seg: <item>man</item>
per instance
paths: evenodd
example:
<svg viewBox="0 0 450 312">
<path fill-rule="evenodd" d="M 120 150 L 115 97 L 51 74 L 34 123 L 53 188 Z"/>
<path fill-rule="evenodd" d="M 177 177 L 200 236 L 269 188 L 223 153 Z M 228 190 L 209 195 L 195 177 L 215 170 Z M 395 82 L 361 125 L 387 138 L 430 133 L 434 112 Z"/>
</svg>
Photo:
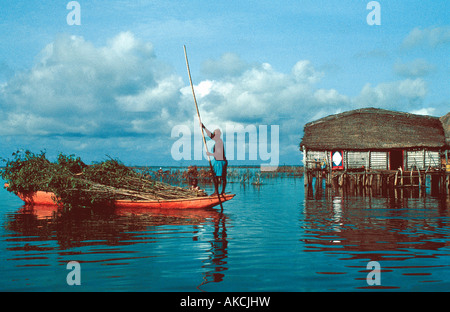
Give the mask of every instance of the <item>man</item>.
<svg viewBox="0 0 450 312">
<path fill-rule="evenodd" d="M 222 186 L 222 190 L 221 194 L 223 195 L 225 193 L 226 183 L 227 167 L 228 163 L 225 156 L 225 152 L 223 140 L 220 138 L 221 134 L 221 130 L 217 129 L 212 133 L 202 124 L 202 128 L 206 131 L 207 135 L 215 142 L 213 149 L 213 153 L 208 152 L 207 154 L 214 157 L 211 162 L 213 167 L 215 183 L 215 192 L 213 195 L 218 193 L 218 185 L 221 180 Z"/>
</svg>

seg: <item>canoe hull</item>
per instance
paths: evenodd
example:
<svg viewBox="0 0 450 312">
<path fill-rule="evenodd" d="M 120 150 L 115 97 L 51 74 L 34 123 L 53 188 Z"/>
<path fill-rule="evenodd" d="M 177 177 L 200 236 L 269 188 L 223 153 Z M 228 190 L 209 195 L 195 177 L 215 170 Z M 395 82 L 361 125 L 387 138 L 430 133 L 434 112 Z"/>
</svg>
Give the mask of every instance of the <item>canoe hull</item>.
<svg viewBox="0 0 450 312">
<path fill-rule="evenodd" d="M 210 208 L 232 199 L 236 194 L 226 194 L 219 197 L 217 195 L 209 196 L 187 199 L 171 200 L 149 201 L 141 201 L 119 200 L 115 201 L 115 208 L 153 208 L 182 209 L 191 209 L 206 208 Z"/>
<path fill-rule="evenodd" d="M 156 200 L 152 201 L 142 200 L 117 200 L 115 203 L 115 209 L 126 208 L 149 209 L 193 209 L 210 208 L 232 199 L 236 194 L 225 194 L 218 197 L 217 195 L 184 199 L 168 200 Z M 50 192 L 37 191 L 37 192 L 30 194 L 17 194 L 27 205 L 43 205 L 48 206 L 57 205 L 54 200 L 56 196 Z"/>
</svg>

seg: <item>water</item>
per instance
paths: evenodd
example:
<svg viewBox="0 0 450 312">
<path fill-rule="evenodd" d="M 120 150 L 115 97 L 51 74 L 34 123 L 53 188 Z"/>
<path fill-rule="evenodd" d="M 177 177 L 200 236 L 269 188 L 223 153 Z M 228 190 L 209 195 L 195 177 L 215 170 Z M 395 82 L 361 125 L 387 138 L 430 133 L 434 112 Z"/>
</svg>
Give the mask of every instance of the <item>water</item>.
<svg viewBox="0 0 450 312">
<path fill-rule="evenodd" d="M 352 196 L 332 191 L 305 193 L 302 178 L 275 178 L 266 180 L 260 187 L 235 183 L 228 184 L 227 191 L 238 194 L 233 200 L 224 204 L 224 213 L 217 209 L 176 212 L 153 211 L 139 215 L 83 212 L 53 219 L 51 210 L 26 211 L 18 198 L 4 190 L 0 190 L 0 251 L 1 263 L 0 291 L 135 291 L 180 292 L 233 292 L 374 291 L 450 291 L 450 204 L 448 199 L 406 192 L 389 196 L 362 194 Z M 66 267 L 69 261 L 79 261 L 81 268 L 81 286 L 68 286 L 66 279 L 71 270 Z M 372 271 L 366 266 L 372 260 L 380 264 L 380 285 L 369 285 L 366 278 Z"/>
</svg>

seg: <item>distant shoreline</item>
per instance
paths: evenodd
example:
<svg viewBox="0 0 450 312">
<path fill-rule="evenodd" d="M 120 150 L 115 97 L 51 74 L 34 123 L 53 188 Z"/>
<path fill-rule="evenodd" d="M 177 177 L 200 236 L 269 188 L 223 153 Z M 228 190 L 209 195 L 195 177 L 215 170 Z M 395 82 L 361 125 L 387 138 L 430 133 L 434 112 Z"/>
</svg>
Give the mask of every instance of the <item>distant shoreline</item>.
<svg viewBox="0 0 450 312">
<path fill-rule="evenodd" d="M 206 165 L 141 165 L 137 166 L 129 166 L 127 167 L 134 168 L 171 168 L 176 169 L 183 168 L 187 168 L 190 166 L 195 166 L 198 168 L 207 168 L 210 166 Z M 228 168 L 257 169 L 261 167 L 260 165 L 229 165 Z M 279 165 L 276 171 L 284 171 L 284 169 L 289 168 L 302 168 L 305 166 L 301 165 Z M 4 166 L 0 166 L 0 169 L 4 169 L 6 167 Z"/>
<path fill-rule="evenodd" d="M 190 166 L 195 166 L 198 168 L 209 168 L 209 166 L 207 165 L 141 165 L 137 166 L 128 166 L 131 168 L 187 168 Z M 228 168 L 243 168 L 243 169 L 247 168 L 252 169 L 257 169 L 262 167 L 259 165 L 228 165 Z M 301 168 L 305 167 L 302 165 L 279 165 L 277 170 L 279 171 L 281 167 L 282 168 Z"/>
</svg>

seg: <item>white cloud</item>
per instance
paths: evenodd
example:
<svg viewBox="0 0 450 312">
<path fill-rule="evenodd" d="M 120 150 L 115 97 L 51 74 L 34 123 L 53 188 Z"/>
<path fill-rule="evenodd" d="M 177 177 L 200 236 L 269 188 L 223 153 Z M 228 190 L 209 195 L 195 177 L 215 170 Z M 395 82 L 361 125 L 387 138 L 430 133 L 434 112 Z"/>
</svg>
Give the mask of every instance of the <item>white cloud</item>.
<svg viewBox="0 0 450 312">
<path fill-rule="evenodd" d="M 418 78 L 413 80 L 409 79 L 404 80 L 397 83 L 394 83 L 394 88 L 397 87 L 398 89 L 398 94 L 402 97 L 408 100 L 423 99 L 427 94 L 427 87 L 426 82 L 422 79 Z"/>
<path fill-rule="evenodd" d="M 166 77 L 157 82 L 157 85 L 153 87 L 144 89 L 140 92 L 136 94 L 126 95 L 119 95 L 115 97 L 117 106 L 124 111 L 131 112 L 150 112 L 161 111 L 161 105 L 170 103 L 173 105 L 178 99 L 179 95 L 179 91 L 182 86 L 182 81 L 180 77 L 173 75 L 172 76 Z"/>
<path fill-rule="evenodd" d="M 407 79 L 399 81 L 385 83 L 381 83 L 374 87 L 370 84 L 365 85 L 358 96 L 354 100 L 355 106 L 362 107 L 376 107 L 390 109 L 394 109 L 406 111 L 415 107 L 416 108 L 421 106 L 428 92 L 427 84 L 421 77 L 416 79 Z"/>
<path fill-rule="evenodd" d="M 190 86 L 157 60 L 151 44 L 141 41 L 128 31 L 111 39 L 105 46 L 97 47 L 80 37 L 72 36 L 61 36 L 42 50 L 35 66 L 28 71 L 19 73 L 0 86 L 0 130 L 3 136 L 14 136 L 47 138 L 38 142 L 55 142 L 58 136 L 65 147 L 78 151 L 100 149 L 105 152 L 121 147 L 138 160 L 138 153 L 156 152 L 161 159 L 169 158 L 172 141 L 170 137 L 172 127 L 183 124 L 192 128 L 197 127 L 195 110 Z M 359 95 L 353 98 L 340 93 L 337 89 L 317 88 L 318 84 L 325 75 L 308 60 L 300 60 L 286 73 L 278 71 L 269 63 L 249 64 L 234 54 L 226 53 L 216 60 L 207 60 L 202 68 L 207 77 L 194 86 L 203 122 L 209 127 L 225 128 L 227 124 L 254 125 L 278 125 L 280 130 L 280 147 L 287 151 L 279 151 L 281 155 L 290 154 L 299 143 L 305 123 L 322 117 L 358 107 L 376 107 L 424 113 L 433 112 L 431 108 L 420 110 L 428 92 L 427 83 L 422 77 L 428 68 L 426 62 L 415 61 L 409 72 L 399 64 L 397 71 L 415 78 L 364 86 Z"/>
<path fill-rule="evenodd" d="M 202 72 L 209 77 L 216 78 L 222 78 L 225 76 L 236 76 L 241 74 L 251 66 L 245 62 L 237 55 L 233 53 L 225 53 L 217 60 L 206 60 L 202 65 Z"/>
<path fill-rule="evenodd" d="M 428 46 L 434 48 L 440 45 L 446 44 L 450 43 L 450 27 L 433 27 L 423 29 L 416 27 L 410 32 L 404 40 L 402 44 L 402 48 L 411 48 L 419 46 Z"/>
<path fill-rule="evenodd" d="M 115 136 L 128 135 L 135 128 L 136 120 L 152 119 L 154 128 L 165 129 L 166 125 L 161 118 L 157 124 L 153 116 L 160 116 L 163 110 L 170 111 L 174 119 L 177 115 L 178 103 L 181 96 L 180 89 L 183 85 L 181 78 L 173 74 L 157 61 L 151 44 L 138 40 L 132 33 L 124 32 L 111 39 L 106 46 L 98 47 L 80 37 L 61 35 L 43 49 L 35 66 L 28 71 L 19 73 L 3 85 L 0 94 L 0 107 L 9 114 L 2 114 L 0 121 L 9 127 L 7 133 L 25 135 L 63 135 L 67 134 L 85 136 Z M 21 116 L 27 116 L 28 123 L 14 122 Z M 142 126 L 138 132 L 142 134 Z"/>
<path fill-rule="evenodd" d="M 426 115 L 433 116 L 436 110 L 435 108 L 429 107 L 427 108 L 423 108 L 416 110 L 409 111 L 411 112 L 409 113 L 421 115 Z"/>
<path fill-rule="evenodd" d="M 414 78 L 419 77 L 423 77 L 431 73 L 435 70 L 435 67 L 424 59 L 416 59 L 411 62 L 407 63 L 396 63 L 394 66 L 394 72 L 400 76 Z"/>
<path fill-rule="evenodd" d="M 292 70 L 293 75 L 298 82 L 305 83 L 313 84 L 318 82 L 323 76 L 323 73 L 316 71 L 310 61 L 306 60 L 302 60 L 302 61 L 297 62 L 294 66 Z"/>
<path fill-rule="evenodd" d="M 321 111 L 321 117 L 351 107 L 351 99 L 334 89 L 317 89 L 316 84 L 323 78 L 323 73 L 317 70 L 309 60 L 301 60 L 294 64 L 290 72 L 284 73 L 278 71 L 268 63 L 256 64 L 249 66 L 242 72 L 231 75 L 224 73 L 222 77 L 217 77 L 213 80 L 205 80 L 195 86 L 198 101 L 203 120 L 210 129 L 217 126 L 223 127 L 235 125 L 245 126 L 276 125 L 280 127 L 280 156 L 293 157 L 292 152 L 298 149 L 304 124 L 318 116 L 316 112 Z M 191 97 L 190 91 L 186 88 L 183 92 L 184 96 Z M 213 61 L 208 61 L 209 66 L 214 67 Z"/>
<path fill-rule="evenodd" d="M 315 99 L 320 103 L 339 107 L 347 105 L 349 103 L 349 99 L 347 96 L 340 94 L 337 90 L 333 89 L 325 90 L 327 89 L 318 89 L 314 94 Z"/>
</svg>

